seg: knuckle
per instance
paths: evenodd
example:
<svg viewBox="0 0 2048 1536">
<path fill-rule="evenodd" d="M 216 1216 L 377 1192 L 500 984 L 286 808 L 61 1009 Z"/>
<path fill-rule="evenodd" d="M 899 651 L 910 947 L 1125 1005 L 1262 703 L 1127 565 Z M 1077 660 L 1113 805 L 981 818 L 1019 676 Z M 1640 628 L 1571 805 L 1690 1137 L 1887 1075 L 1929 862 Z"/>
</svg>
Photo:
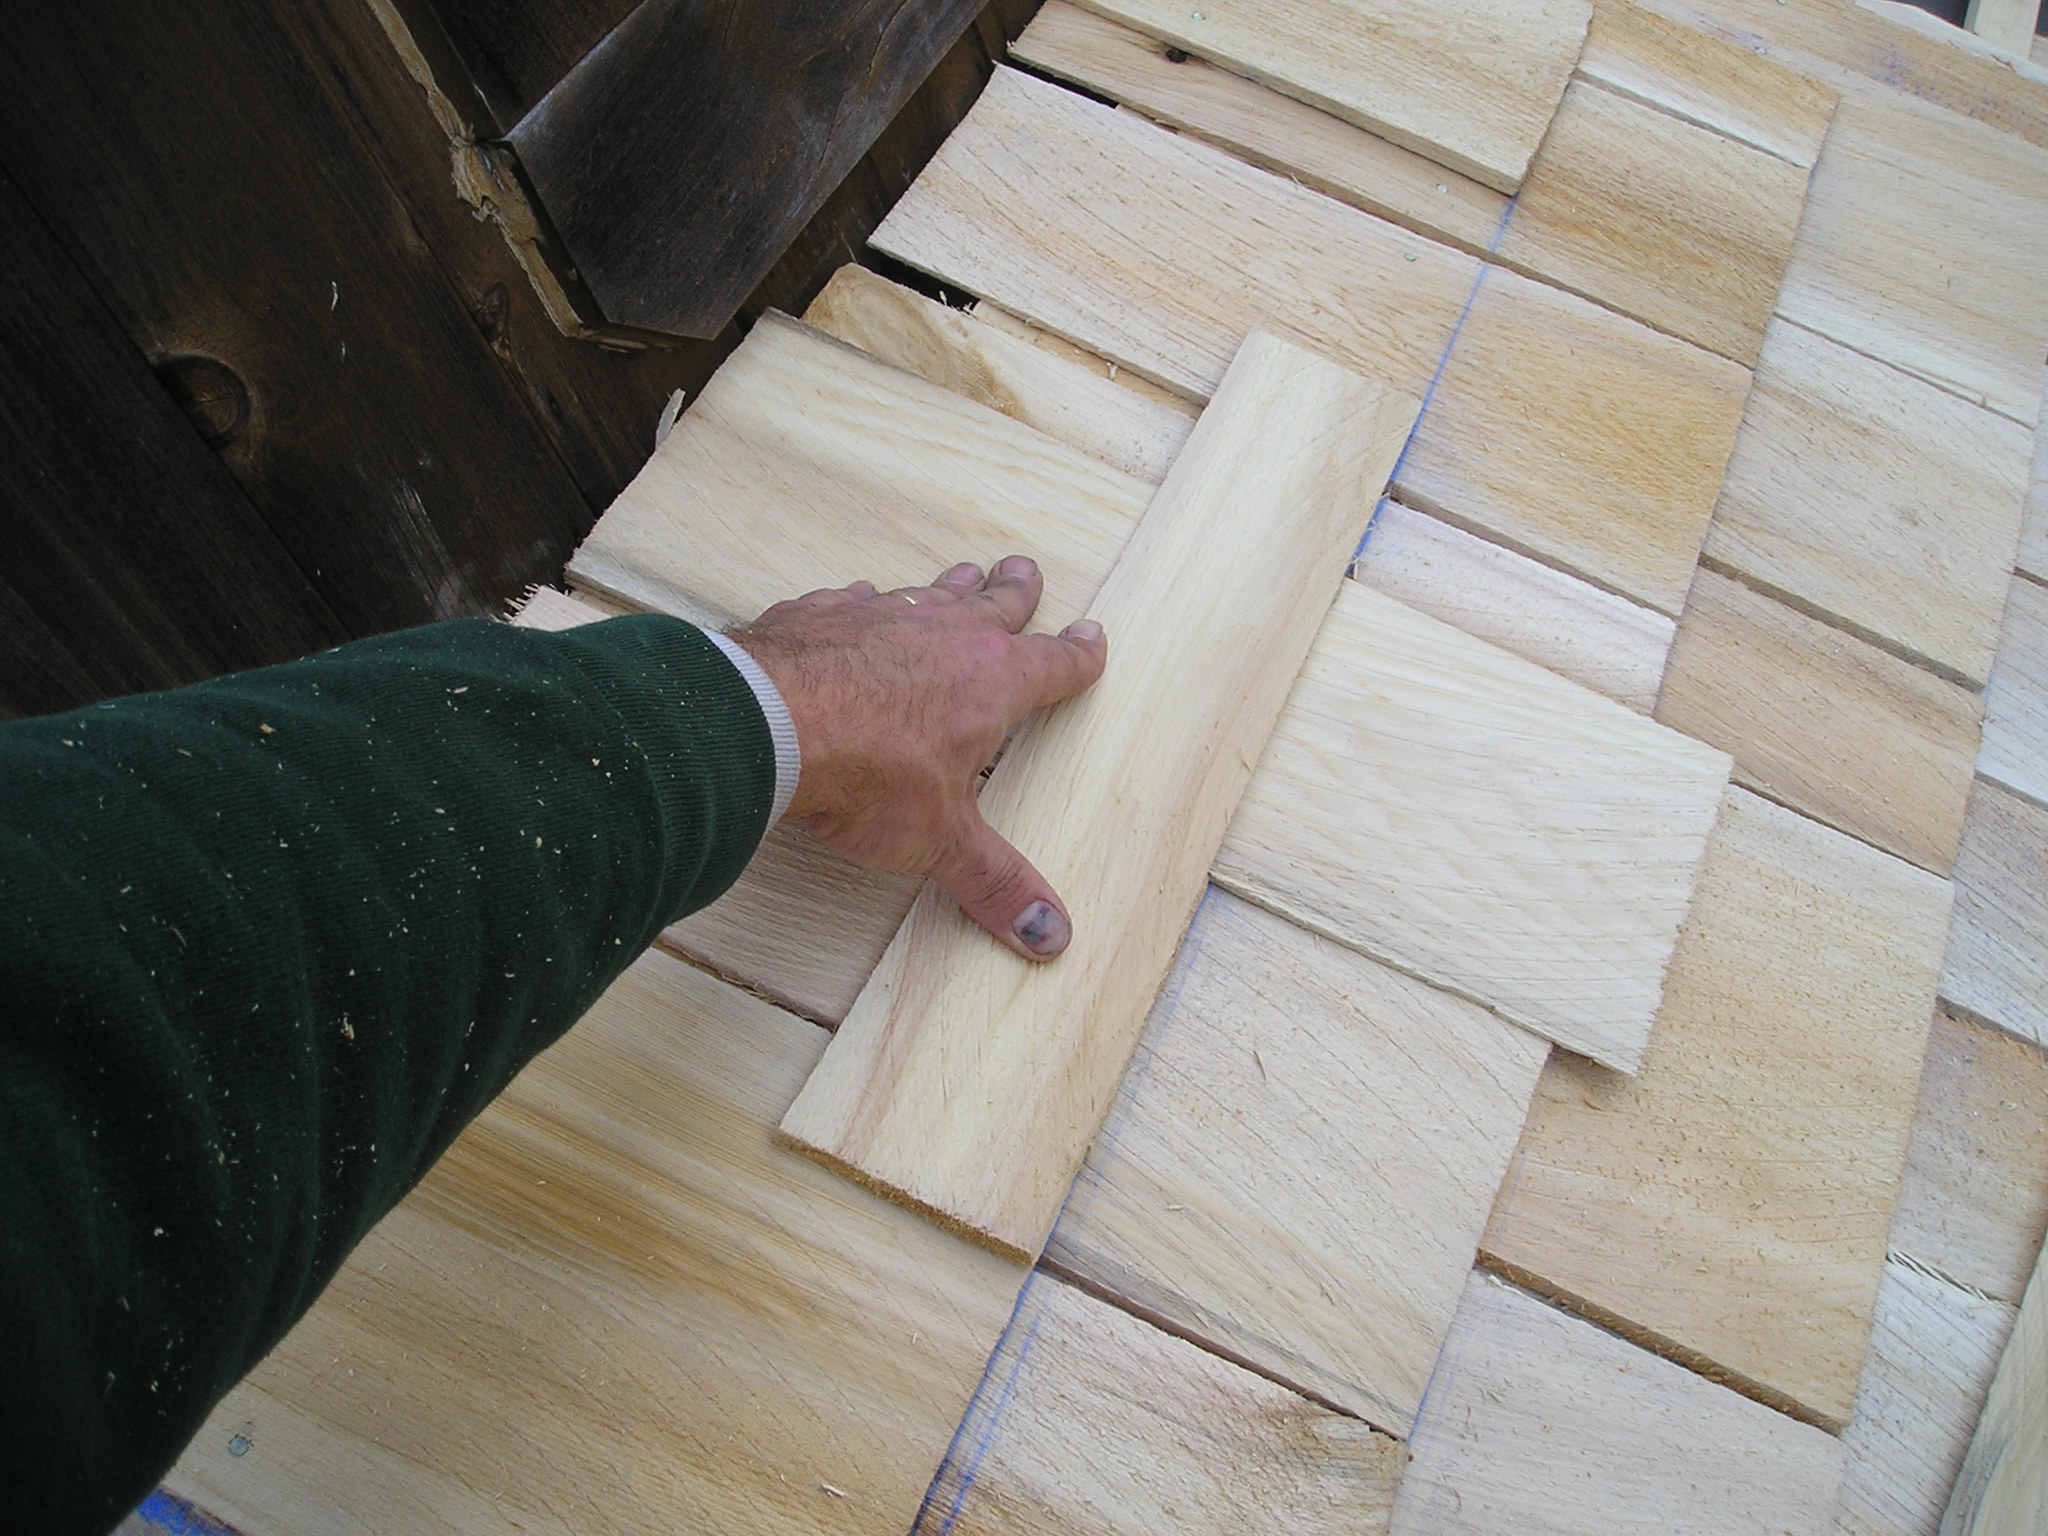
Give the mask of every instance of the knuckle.
<svg viewBox="0 0 2048 1536">
<path fill-rule="evenodd" d="M 956 886 L 956 894 L 965 906 L 981 910 L 1000 910 L 1021 901 L 1028 883 L 1022 862 L 1013 856 L 1005 856 L 999 860 L 980 855 L 970 856 L 961 869 Z"/>
</svg>

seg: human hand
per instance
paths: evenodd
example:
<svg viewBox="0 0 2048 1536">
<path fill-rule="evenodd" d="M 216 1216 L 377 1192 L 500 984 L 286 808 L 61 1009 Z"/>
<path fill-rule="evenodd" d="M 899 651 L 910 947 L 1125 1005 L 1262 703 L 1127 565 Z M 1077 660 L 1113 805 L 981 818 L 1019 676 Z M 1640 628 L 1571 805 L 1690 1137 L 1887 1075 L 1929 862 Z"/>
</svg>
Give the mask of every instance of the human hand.
<svg viewBox="0 0 2048 1536">
<path fill-rule="evenodd" d="M 974 564 L 955 565 L 930 586 L 883 593 L 865 581 L 776 604 L 730 637 L 754 657 L 782 693 L 795 723 L 802 759 L 801 777 L 786 816 L 855 863 L 926 876 L 942 886 L 972 918 L 1027 959 L 1048 960 L 1066 948 L 1072 928 L 1063 903 L 1030 862 L 982 820 L 976 799 L 979 778 L 1013 724 L 1030 710 L 1067 699 L 1091 685 L 1103 672 L 1107 641 L 1092 620 L 1072 624 L 1058 636 L 1021 634 L 1041 597 L 1043 582 L 1034 561 L 1011 555 L 986 575 Z"/>
</svg>

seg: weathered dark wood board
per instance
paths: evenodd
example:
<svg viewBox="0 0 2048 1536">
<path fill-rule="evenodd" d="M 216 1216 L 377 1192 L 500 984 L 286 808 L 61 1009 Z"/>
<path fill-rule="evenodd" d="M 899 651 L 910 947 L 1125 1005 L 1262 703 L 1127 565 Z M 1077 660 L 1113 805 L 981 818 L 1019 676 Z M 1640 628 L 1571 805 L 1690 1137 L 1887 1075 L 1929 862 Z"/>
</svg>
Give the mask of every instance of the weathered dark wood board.
<svg viewBox="0 0 2048 1536">
<path fill-rule="evenodd" d="M 314 0 L 278 13 L 275 24 L 296 44 L 335 114 L 347 120 L 431 249 L 443 276 L 575 482 L 592 520 L 636 474 L 653 446 L 653 427 L 670 393 L 680 388 L 693 398 L 739 338 L 735 329 L 709 342 L 634 348 L 601 345 L 564 335 L 542 304 L 499 228 L 458 192 L 451 173 L 450 135 L 407 65 L 426 66 L 429 39 L 413 33 L 423 57 L 404 60 L 364 0 Z M 466 83 L 439 76 L 446 106 L 459 114 L 465 150 L 496 132 Z M 498 177 L 475 192 L 486 199 L 511 195 L 506 153 L 476 150 L 472 166 L 498 165 Z"/>
<path fill-rule="evenodd" d="M 0 549 L 0 600 L 20 662 L 0 676 L 0 710 L 35 713 L 135 688 L 170 684 L 449 613 L 493 611 L 530 583 L 556 579 L 568 550 L 647 458 L 661 407 L 677 389 L 693 397 L 754 315 L 769 307 L 800 309 L 863 241 L 974 98 L 1035 0 L 994 0 L 942 59 L 749 296 L 741 318 L 714 339 L 630 348 L 564 334 L 501 226 L 521 220 L 489 103 L 455 56 L 439 17 L 455 0 L 398 0 L 412 35 L 364 0 L 325 0 L 280 10 L 232 0 L 192 9 L 92 0 L 25 19 L 0 67 L 0 158 L 67 275 L 17 260 L 8 271 L 27 315 L 85 302 L 114 344 L 70 356 L 95 411 L 49 422 L 32 447 L 80 462 L 160 439 L 163 413 L 242 520 L 206 525 L 187 496 L 185 564 L 129 534 L 142 491 L 69 492 L 44 508 L 36 544 L 20 529 Z M 540 7 L 497 0 L 465 12 L 511 24 Z M 32 472 L 19 452 L 0 468 L 0 486 Z M 149 486 L 181 476 L 143 455 Z M 552 12 L 533 24 L 568 28 L 575 17 Z"/>
<path fill-rule="evenodd" d="M 980 0 L 855 0 L 852 4 L 805 0 L 747 5 L 735 0 L 647 0 L 571 71 L 510 133 L 510 141 L 583 279 L 612 323 L 701 338 L 716 334 L 980 12 Z"/>
<path fill-rule="evenodd" d="M 10 171 L 154 365 L 195 357 L 217 362 L 248 396 L 246 419 L 215 445 L 258 508 L 349 630 L 359 634 L 497 606 L 505 593 L 556 568 L 583 529 L 589 510 L 411 221 L 265 4 L 230 0 L 200 8 L 94 1 L 40 12 L 0 56 L 0 124 Z"/>
<path fill-rule="evenodd" d="M 336 619 L 4 173 L 0 177 L 0 405 L 0 716 L 48 711 L 110 693 L 174 686 L 230 669 L 282 660 L 347 637 Z"/>
<path fill-rule="evenodd" d="M 794 239 L 742 305 L 742 314 L 752 320 L 770 308 L 801 315 L 838 267 L 854 259 L 880 260 L 866 249 L 867 240 L 974 103 L 1006 49 L 1037 9 L 1038 0 L 992 0 L 973 28 L 961 38 Z"/>
<path fill-rule="evenodd" d="M 400 0 L 400 8 L 416 32 L 437 24 L 472 81 L 478 101 L 491 114 L 494 134 L 509 130 L 621 22 L 635 10 L 640 0 Z"/>
</svg>

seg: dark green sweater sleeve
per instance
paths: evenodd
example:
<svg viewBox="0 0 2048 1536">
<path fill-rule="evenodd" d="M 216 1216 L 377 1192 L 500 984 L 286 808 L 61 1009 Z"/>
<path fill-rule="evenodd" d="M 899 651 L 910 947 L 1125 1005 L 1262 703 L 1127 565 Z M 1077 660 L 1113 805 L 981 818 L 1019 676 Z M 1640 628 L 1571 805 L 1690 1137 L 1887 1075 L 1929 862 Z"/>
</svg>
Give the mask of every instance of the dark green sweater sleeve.
<svg viewBox="0 0 2048 1536">
<path fill-rule="evenodd" d="M 567 1029 L 666 923 L 714 898 L 736 878 L 766 830 L 776 778 L 770 730 L 747 682 L 699 631 L 672 619 L 639 616 L 554 635 L 465 621 L 364 641 L 293 664 L 0 727 L 0 1468 L 10 1517 L 43 1534 L 109 1530 L 160 1477 L 218 1400 L 301 1316 L 353 1247 L 523 1065 Z"/>
</svg>

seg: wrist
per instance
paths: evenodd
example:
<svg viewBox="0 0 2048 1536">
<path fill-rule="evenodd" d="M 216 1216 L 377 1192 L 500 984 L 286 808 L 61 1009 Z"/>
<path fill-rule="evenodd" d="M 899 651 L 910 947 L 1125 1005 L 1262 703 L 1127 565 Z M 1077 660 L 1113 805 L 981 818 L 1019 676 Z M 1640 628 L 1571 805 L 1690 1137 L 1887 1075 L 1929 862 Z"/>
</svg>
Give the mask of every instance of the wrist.
<svg viewBox="0 0 2048 1536">
<path fill-rule="evenodd" d="M 735 637 L 705 628 L 705 636 L 726 656 L 750 687 L 760 707 L 775 749 L 776 785 L 770 818 L 771 825 L 792 814 L 802 778 L 802 752 L 795 718 L 784 691 L 767 665 Z"/>
</svg>

